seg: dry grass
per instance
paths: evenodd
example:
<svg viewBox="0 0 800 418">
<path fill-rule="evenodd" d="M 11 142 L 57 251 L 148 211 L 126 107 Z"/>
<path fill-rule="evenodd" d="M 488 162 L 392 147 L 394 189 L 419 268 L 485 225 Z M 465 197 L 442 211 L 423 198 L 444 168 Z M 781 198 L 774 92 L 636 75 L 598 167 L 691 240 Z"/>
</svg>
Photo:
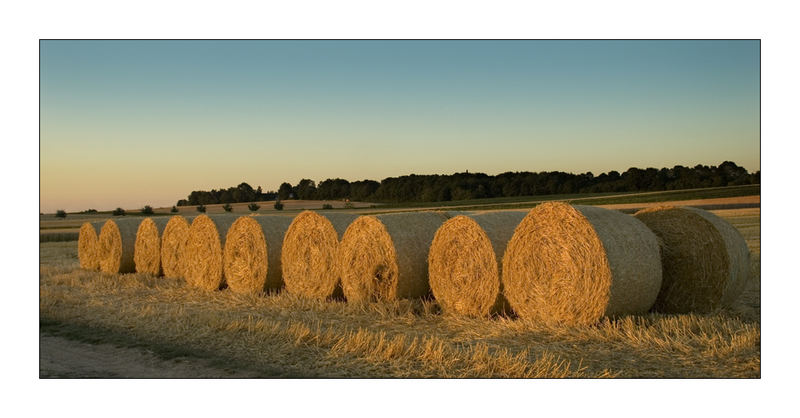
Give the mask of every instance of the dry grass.
<svg viewBox="0 0 800 418">
<path fill-rule="evenodd" d="M 209 293 L 188 286 L 184 280 L 160 278 L 139 274 L 104 275 L 79 269 L 76 242 L 40 244 L 40 319 L 76 330 L 75 338 L 111 340 L 123 345 L 144 346 L 163 356 L 193 356 L 215 360 L 227 367 L 252 371 L 261 376 L 305 377 L 490 377 L 760 377 L 760 209 L 733 212 L 715 211 L 741 230 L 751 250 L 753 279 L 734 307 L 709 314 L 651 314 L 603 320 L 589 327 L 548 326 L 522 319 L 498 318 L 494 319 L 460 318 L 441 314 L 435 301 L 406 300 L 354 305 L 338 302 L 323 302 L 281 293 L 264 296 L 242 295 L 227 291 Z"/>
</svg>

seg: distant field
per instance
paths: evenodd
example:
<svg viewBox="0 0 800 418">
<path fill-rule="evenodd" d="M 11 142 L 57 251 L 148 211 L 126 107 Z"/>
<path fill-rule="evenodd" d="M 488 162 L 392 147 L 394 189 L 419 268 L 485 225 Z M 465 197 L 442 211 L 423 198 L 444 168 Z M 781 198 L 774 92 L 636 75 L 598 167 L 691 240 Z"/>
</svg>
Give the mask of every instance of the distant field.
<svg viewBox="0 0 800 418">
<path fill-rule="evenodd" d="M 274 202 L 257 202 L 261 207 L 257 213 L 262 214 L 293 216 L 305 209 L 322 210 L 322 204 L 331 204 L 335 210 L 361 214 L 371 214 L 400 211 L 431 210 L 461 210 L 466 211 L 479 210 L 522 209 L 531 208 L 545 201 L 560 200 L 578 204 L 612 207 L 612 205 L 628 205 L 613 208 L 642 207 L 654 202 L 678 202 L 708 199 L 719 199 L 748 196 L 758 196 L 760 192 L 760 185 L 747 185 L 716 188 L 653 192 L 553 195 L 506 198 L 498 198 L 414 204 L 378 204 L 366 202 L 352 202 L 353 209 L 344 208 L 345 202 L 339 201 L 314 201 L 292 200 L 284 201 L 284 210 L 278 211 L 273 208 Z M 52 232 L 67 233 L 77 232 L 83 222 L 101 221 L 110 218 L 110 213 L 98 213 L 96 214 L 70 214 L 64 219 L 57 218 L 53 215 L 40 215 L 40 235 L 48 234 Z M 244 215 L 251 213 L 247 208 L 248 203 L 233 204 L 232 214 Z M 179 214 L 186 216 L 195 216 L 199 214 L 194 206 L 179 207 Z M 207 214 L 225 213 L 221 205 L 207 205 Z M 170 208 L 157 208 L 155 216 L 168 216 Z M 126 217 L 142 217 L 138 211 L 130 211 Z M 53 238 L 40 238 L 41 242 L 57 239 Z M 66 239 L 70 235 L 60 235 Z M 699 203 L 687 203 L 694 205 Z"/>
<path fill-rule="evenodd" d="M 733 223 L 744 235 L 752 254 L 752 280 L 734 308 L 706 315 L 669 315 L 651 314 L 608 319 L 593 327 L 547 327 L 514 318 L 466 319 L 442 315 L 435 301 L 410 301 L 357 305 L 340 302 L 314 302 L 282 293 L 265 296 L 238 296 L 228 291 L 204 292 L 188 287 L 184 281 L 135 274 L 107 275 L 79 270 L 75 242 L 40 243 L 40 330 L 43 335 L 41 376 L 154 377 L 172 369 L 179 377 L 230 376 L 263 377 L 690 377 L 760 377 L 760 208 L 713 211 Z M 69 361 L 80 362 L 83 368 L 69 367 Z M 74 343 L 51 346 L 50 340 Z M 81 350 L 90 352 L 80 357 Z"/>
</svg>

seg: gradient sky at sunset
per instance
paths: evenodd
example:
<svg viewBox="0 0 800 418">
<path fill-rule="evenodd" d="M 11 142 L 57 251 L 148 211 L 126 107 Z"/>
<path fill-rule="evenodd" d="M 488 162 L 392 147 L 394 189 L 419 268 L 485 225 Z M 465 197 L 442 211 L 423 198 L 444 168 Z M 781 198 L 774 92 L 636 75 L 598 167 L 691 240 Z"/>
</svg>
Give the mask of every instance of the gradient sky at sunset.
<svg viewBox="0 0 800 418">
<path fill-rule="evenodd" d="M 40 211 L 128 208 L 172 205 L 191 191 L 233 186 L 243 181 L 275 191 L 281 182 L 341 177 L 351 181 L 409 174 L 449 174 L 455 172 L 558 171 L 598 173 L 635 167 L 717 165 L 729 159 L 751 171 L 760 170 L 759 102 L 760 50 L 759 41 L 40 41 Z"/>
</svg>

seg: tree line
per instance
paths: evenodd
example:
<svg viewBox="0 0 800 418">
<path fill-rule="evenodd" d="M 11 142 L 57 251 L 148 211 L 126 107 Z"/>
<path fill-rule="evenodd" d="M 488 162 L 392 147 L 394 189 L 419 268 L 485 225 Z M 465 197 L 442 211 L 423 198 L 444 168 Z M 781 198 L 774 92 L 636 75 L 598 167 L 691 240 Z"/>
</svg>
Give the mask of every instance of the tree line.
<svg viewBox="0 0 800 418">
<path fill-rule="evenodd" d="M 622 173 L 613 170 L 596 176 L 591 172 L 576 174 L 557 171 L 543 172 L 507 172 L 492 176 L 482 173 L 456 173 L 449 175 L 418 175 L 414 174 L 386 178 L 380 181 L 370 180 L 353 181 L 337 178 L 324 180 L 318 184 L 309 179 L 303 179 L 295 185 L 285 182 L 280 185 L 277 192 L 262 192 L 260 186 L 255 190 L 246 183 L 227 189 L 207 191 L 194 191 L 185 199 L 179 201 L 178 205 L 190 205 L 295 199 L 310 200 L 331 200 L 344 199 L 390 203 L 413 202 L 426 202 L 543 195 L 616 192 L 657 191 L 753 184 L 760 184 L 760 170 L 752 173 L 732 162 L 726 161 L 718 166 L 697 165 L 691 168 L 679 165 L 669 168 L 650 168 L 642 169 L 633 167 Z"/>
</svg>

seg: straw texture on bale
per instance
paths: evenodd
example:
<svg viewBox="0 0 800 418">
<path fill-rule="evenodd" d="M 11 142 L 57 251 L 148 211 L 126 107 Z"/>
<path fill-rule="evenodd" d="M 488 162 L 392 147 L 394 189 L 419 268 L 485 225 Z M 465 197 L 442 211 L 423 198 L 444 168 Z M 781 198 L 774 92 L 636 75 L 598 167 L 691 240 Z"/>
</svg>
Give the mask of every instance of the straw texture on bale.
<svg viewBox="0 0 800 418">
<path fill-rule="evenodd" d="M 161 237 L 165 227 L 169 219 L 161 217 L 157 218 L 148 218 L 141 221 L 137 230 L 134 251 L 134 262 L 136 271 L 140 273 L 145 273 L 157 276 L 162 274 L 161 261 Z"/>
<path fill-rule="evenodd" d="M 430 248 L 428 263 L 430 286 L 434 296 L 444 312 L 476 317 L 483 317 L 496 313 L 503 313 L 507 308 L 507 303 L 502 295 L 502 286 L 500 270 L 503 255 L 507 244 L 521 220 L 525 217 L 526 213 L 517 211 L 500 211 L 457 216 L 446 221 L 437 231 Z"/>
<path fill-rule="evenodd" d="M 78 243 L 78 255 L 80 267 L 89 270 L 99 271 L 99 249 L 98 236 L 102 226 L 102 222 L 84 222 L 79 230 Z"/>
<path fill-rule="evenodd" d="M 640 211 L 634 215 L 649 227 L 660 239 L 662 247 L 662 262 L 664 279 L 657 299 L 653 309 L 664 313 L 709 312 L 723 306 L 730 306 L 743 291 L 747 281 L 750 263 L 748 247 L 743 237 L 731 224 L 711 213 L 697 208 L 661 206 Z"/>
<path fill-rule="evenodd" d="M 113 274 L 116 273 L 129 273 L 135 271 L 135 265 L 133 257 L 136 238 L 136 234 L 141 218 L 135 218 L 133 219 L 109 220 L 105 222 L 102 228 L 98 239 L 99 247 L 99 267 L 102 272 Z"/>
<path fill-rule="evenodd" d="M 281 252 L 281 262 L 282 276 L 287 292 L 311 298 L 322 299 L 340 296 L 341 292 L 340 278 L 337 266 L 337 255 L 340 238 L 352 221 L 356 219 L 357 215 L 342 213 L 328 213 L 323 215 L 310 211 L 304 211 L 295 217 L 285 234 Z"/>
<path fill-rule="evenodd" d="M 523 318 L 530 318 L 539 322 L 584 325 L 594 323 L 602 317 L 646 312 L 651 308 L 657 297 L 662 281 L 659 244 L 656 236 L 641 222 L 635 218 L 617 211 L 587 206 L 574 206 L 559 202 L 547 202 L 532 209 L 519 224 L 507 246 L 503 259 L 502 279 L 505 296 L 516 313 Z"/>
<path fill-rule="evenodd" d="M 190 225 L 186 246 L 181 257 L 186 280 L 191 285 L 206 290 L 218 290 L 225 285 L 223 267 L 223 250 L 225 243 L 225 238 L 230 227 L 237 218 L 235 215 L 220 215 L 211 217 L 207 215 L 198 215 Z"/>
<path fill-rule="evenodd" d="M 233 291 L 241 293 L 257 293 L 272 289 L 279 289 L 282 285 L 280 261 L 283 238 L 292 221 L 292 217 L 282 216 L 242 216 L 234 222 L 228 231 L 224 249 L 224 273 L 227 286 Z"/>
<path fill-rule="evenodd" d="M 186 245 L 188 239 L 190 224 L 193 218 L 185 218 L 179 215 L 170 217 L 162 233 L 160 250 L 161 254 L 161 263 L 163 275 L 170 278 L 181 278 L 185 277 L 184 267 L 182 258 Z"/>
<path fill-rule="evenodd" d="M 349 226 L 342 239 L 339 252 L 339 264 L 344 295 L 349 302 L 368 301 L 390 301 L 402 298 L 413 298 L 427 295 L 430 291 L 428 276 L 427 258 L 431 243 L 437 230 L 447 219 L 447 214 L 436 212 L 411 212 L 359 217 Z"/>
</svg>

